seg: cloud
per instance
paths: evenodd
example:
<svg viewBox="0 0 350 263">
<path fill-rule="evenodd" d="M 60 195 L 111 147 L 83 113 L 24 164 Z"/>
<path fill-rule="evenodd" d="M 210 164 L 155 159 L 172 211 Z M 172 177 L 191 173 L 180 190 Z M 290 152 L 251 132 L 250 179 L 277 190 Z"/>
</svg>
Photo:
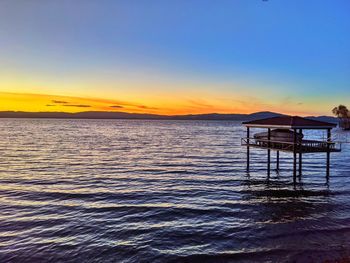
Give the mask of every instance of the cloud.
<svg viewBox="0 0 350 263">
<path fill-rule="evenodd" d="M 113 108 L 125 108 L 123 106 L 117 105 L 113 105 L 109 107 Z"/>
<path fill-rule="evenodd" d="M 47 107 L 55 107 L 57 105 L 50 104 L 46 104 Z"/>
<path fill-rule="evenodd" d="M 139 107 L 137 108 L 144 109 L 156 110 L 159 108 L 154 107 L 150 107 L 143 105 L 141 105 L 136 107 Z"/>
<path fill-rule="evenodd" d="M 190 103 L 196 106 L 196 107 L 205 108 L 213 108 L 213 105 L 210 104 L 204 101 L 205 100 L 198 99 L 194 100 L 192 99 L 190 100 L 186 100 Z"/>
<path fill-rule="evenodd" d="M 62 106 L 71 107 L 77 107 L 86 108 L 91 107 L 91 105 L 77 104 L 66 104 Z"/>
<path fill-rule="evenodd" d="M 52 103 L 59 104 L 66 104 L 69 102 L 65 101 L 57 100 L 52 100 Z"/>
</svg>

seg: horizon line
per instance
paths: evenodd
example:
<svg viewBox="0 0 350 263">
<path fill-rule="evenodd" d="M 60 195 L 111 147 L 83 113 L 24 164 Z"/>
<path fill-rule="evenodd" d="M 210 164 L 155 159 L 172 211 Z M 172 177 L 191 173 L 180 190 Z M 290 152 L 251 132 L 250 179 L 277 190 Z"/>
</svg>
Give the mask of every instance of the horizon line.
<svg viewBox="0 0 350 263">
<path fill-rule="evenodd" d="M 4 110 L 0 112 L 0 118 L 4 118 L 1 115 L 6 113 L 9 114 L 13 113 L 14 114 L 56 114 L 75 115 L 92 113 L 105 114 L 114 114 L 137 115 L 147 115 L 163 117 L 185 117 L 194 116 L 217 115 L 221 116 L 228 115 L 240 115 L 247 116 L 257 114 L 270 114 L 274 115 L 293 116 L 301 116 L 299 115 L 287 114 L 279 112 L 267 111 L 259 111 L 248 113 L 219 113 L 215 112 L 194 114 L 196 113 L 178 114 L 159 114 L 148 112 L 141 113 L 135 112 L 112 111 L 84 111 L 76 112 L 54 111 L 24 111 L 8 110 Z M 301 117 L 325 117 L 336 118 L 335 116 L 327 115 L 305 115 Z"/>
</svg>

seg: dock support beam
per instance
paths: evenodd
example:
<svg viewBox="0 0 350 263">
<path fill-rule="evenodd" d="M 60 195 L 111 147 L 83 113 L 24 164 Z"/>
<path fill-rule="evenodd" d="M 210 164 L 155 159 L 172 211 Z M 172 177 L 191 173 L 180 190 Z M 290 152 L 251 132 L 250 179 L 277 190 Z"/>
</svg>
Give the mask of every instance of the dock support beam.
<svg viewBox="0 0 350 263">
<path fill-rule="evenodd" d="M 299 177 L 301 177 L 302 173 L 302 154 L 303 153 L 299 152 Z"/>
<path fill-rule="evenodd" d="M 247 127 L 247 171 L 249 171 L 250 167 L 250 151 L 249 144 L 250 140 L 249 142 L 250 134 L 250 129 L 251 128 Z"/>
<path fill-rule="evenodd" d="M 295 128 L 294 131 L 294 135 L 293 152 L 293 180 L 295 184 L 296 180 L 296 176 L 297 162 L 297 144 L 296 146 L 297 142 L 297 132 L 296 134 L 297 130 Z"/>
<path fill-rule="evenodd" d="M 301 145 L 299 142 L 298 146 L 299 144 L 299 178 L 301 178 L 302 172 L 302 152 Z M 299 132 L 302 136 L 302 129 L 299 129 Z"/>
<path fill-rule="evenodd" d="M 276 156 L 276 171 L 280 172 L 279 171 L 279 162 L 280 156 L 279 151 L 277 151 Z"/>
<path fill-rule="evenodd" d="M 271 138 L 271 130 L 269 127 L 268 132 L 268 151 L 267 149 L 268 155 L 268 162 L 267 166 L 268 164 L 267 170 L 268 176 L 270 176 L 271 162 L 271 148 L 270 150 L 271 144 L 270 142 Z"/>
<path fill-rule="evenodd" d="M 327 156 L 326 173 L 327 181 L 329 180 L 330 172 L 330 150 L 331 134 L 331 129 L 327 129 Z"/>
</svg>

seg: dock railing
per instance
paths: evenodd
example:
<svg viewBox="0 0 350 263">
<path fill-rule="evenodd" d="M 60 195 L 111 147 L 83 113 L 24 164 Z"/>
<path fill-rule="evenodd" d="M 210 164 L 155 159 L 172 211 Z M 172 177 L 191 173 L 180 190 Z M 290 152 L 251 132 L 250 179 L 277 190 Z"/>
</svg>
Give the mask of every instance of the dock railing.
<svg viewBox="0 0 350 263">
<path fill-rule="evenodd" d="M 261 148 L 277 150 L 284 151 L 293 152 L 295 146 L 296 151 L 305 153 L 312 152 L 325 152 L 329 151 L 334 152 L 341 152 L 341 144 L 333 141 L 327 142 L 329 141 L 306 140 L 302 140 L 295 143 L 294 142 L 282 141 L 271 140 L 251 138 L 246 137 L 241 139 L 241 146 L 247 146 Z"/>
</svg>

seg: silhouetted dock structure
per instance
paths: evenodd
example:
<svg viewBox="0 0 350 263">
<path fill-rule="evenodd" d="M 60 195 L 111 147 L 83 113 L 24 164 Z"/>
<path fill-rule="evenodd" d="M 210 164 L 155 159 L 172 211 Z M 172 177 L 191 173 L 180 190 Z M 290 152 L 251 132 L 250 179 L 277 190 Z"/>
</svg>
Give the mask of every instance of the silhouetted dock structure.
<svg viewBox="0 0 350 263">
<path fill-rule="evenodd" d="M 271 150 L 277 151 L 276 160 L 276 169 L 279 170 L 279 153 L 280 151 L 293 153 L 293 179 L 296 180 L 297 170 L 297 159 L 299 159 L 299 175 L 302 175 L 302 160 L 303 154 L 312 153 L 326 153 L 326 169 L 327 181 L 330 173 L 330 154 L 333 152 L 339 152 L 342 150 L 336 147 L 336 143 L 331 140 L 331 130 L 338 125 L 336 124 L 318 121 L 296 116 L 283 116 L 244 122 L 242 123 L 247 129 L 247 136 L 241 140 L 241 144 L 247 147 L 247 169 L 249 172 L 250 166 L 250 148 L 254 148 L 267 149 L 267 169 L 268 175 L 270 175 L 271 167 Z M 327 138 L 325 141 L 311 140 L 303 140 L 303 130 L 314 130 L 314 129 L 327 131 Z M 267 129 L 267 132 L 257 133 L 251 138 L 251 128 L 262 128 Z"/>
</svg>

